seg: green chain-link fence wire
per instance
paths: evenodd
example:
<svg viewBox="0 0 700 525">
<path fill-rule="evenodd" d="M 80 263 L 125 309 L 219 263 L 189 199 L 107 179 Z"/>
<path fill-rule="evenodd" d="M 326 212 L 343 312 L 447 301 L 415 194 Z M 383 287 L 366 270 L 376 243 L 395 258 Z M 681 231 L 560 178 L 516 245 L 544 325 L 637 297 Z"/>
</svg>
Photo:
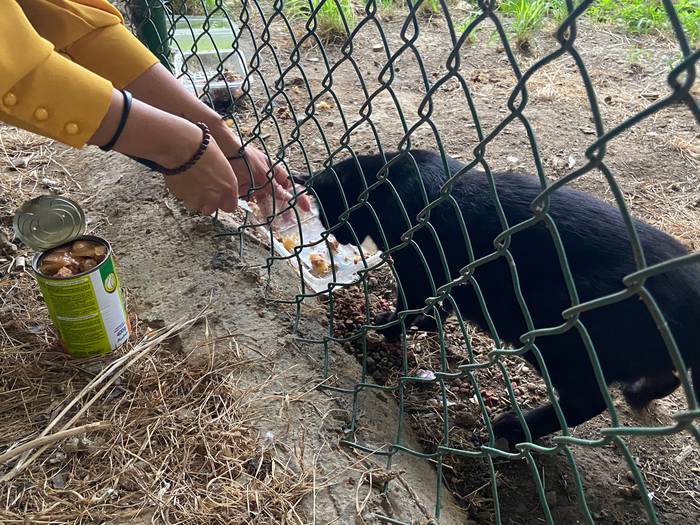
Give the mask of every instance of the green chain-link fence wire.
<svg viewBox="0 0 700 525">
<path fill-rule="evenodd" d="M 441 480 L 447 455 L 482 459 L 487 462 L 495 523 L 503 523 L 495 461 L 500 458 L 524 459 L 529 466 L 546 523 L 554 523 L 535 455 L 563 453 L 571 468 L 583 520 L 593 524 L 573 446 L 617 446 L 636 482 L 649 522 L 659 523 L 645 480 L 624 438 L 634 436 L 662 436 L 688 430 L 700 444 L 700 430 L 692 423 L 700 417 L 700 411 L 690 385 L 688 372 L 664 317 L 644 283 L 650 278 L 681 266 L 700 263 L 700 253 L 648 266 L 622 192 L 605 160 L 607 143 L 650 116 L 672 106 L 688 112 L 700 123 L 700 108 L 691 93 L 700 53 L 690 45 L 671 0 L 662 1 L 681 56 L 666 78 L 671 93 L 610 129 L 605 127 L 591 77 L 576 46 L 579 19 L 594 2 L 566 0 L 566 16 L 556 32 L 557 47 L 522 72 L 494 1 L 478 0 L 476 14 L 458 31 L 445 0 L 432 6 L 448 27 L 447 37 L 437 45 L 450 49 L 442 76 L 431 78 L 419 48 L 423 2 L 406 0 L 398 47 L 392 46 L 379 17 L 380 1 L 370 0 L 352 13 L 341 0 L 317 1 L 135 0 L 127 3 L 133 29 L 187 86 L 226 117 L 233 116 L 233 126 L 246 143 L 262 146 L 275 164 L 310 172 L 358 150 L 354 133 L 361 128 L 368 129 L 374 151 L 410 148 L 418 129 L 429 127 L 440 153 L 446 154 L 440 132 L 460 132 L 458 128 L 446 130 L 433 121 L 434 95 L 450 82 L 458 82 L 478 139 L 467 167 L 482 166 L 493 184 L 486 149 L 515 120 L 523 125 L 542 190 L 533 203 L 533 217 L 519 224 L 509 224 L 499 203 L 495 203 L 503 231 L 494 242 L 495 252 L 475 260 L 461 213 L 459 225 L 470 260 L 455 281 L 435 289 L 423 312 L 432 313 L 443 302 L 452 305 L 470 360 L 452 369 L 448 363 L 443 326 L 438 322 L 440 371 L 426 379 L 409 375 L 406 326 L 402 326 L 402 357 L 396 381 L 383 385 L 370 382 L 368 334 L 372 328 L 369 280 L 377 268 L 362 271 L 359 285 L 364 301 L 364 323 L 349 334 L 337 330 L 338 295 L 348 285 L 332 282 L 323 294 L 314 292 L 301 280 L 298 296 L 277 299 L 297 306 L 297 322 L 303 305 L 321 296 L 329 312 L 328 335 L 321 340 L 303 340 L 322 347 L 325 375 L 333 376 L 330 354 L 349 342 L 359 346 L 363 374 L 352 388 L 324 387 L 352 396 L 354 411 L 348 435 L 354 436 L 359 424 L 358 397 L 368 388 L 396 394 L 400 409 L 394 442 L 380 448 L 350 437 L 346 444 L 386 459 L 390 468 L 394 454 L 408 454 L 434 461 Z M 609 392 L 594 347 L 580 316 L 585 312 L 636 296 L 641 299 L 654 319 L 679 374 L 688 409 L 673 414 L 674 425 L 658 427 L 623 426 Z M 626 276 L 621 291 L 581 303 L 556 226 L 548 212 L 551 193 L 594 170 L 603 174 L 624 219 L 638 270 Z M 486 302 L 473 275 L 475 269 L 499 257 L 514 262 L 508 246 L 513 235 L 540 222 L 546 223 L 556 249 L 572 304 L 563 313 L 564 324 L 554 328 L 536 328 L 521 292 L 517 269 L 512 270 L 512 284 L 528 326 L 519 349 L 504 348 L 490 319 Z M 546 178 L 534 129 L 524 113 L 529 101 L 528 83 L 535 74 L 564 55 L 574 60 L 586 93 L 596 137 L 585 153 L 586 163 L 552 184 Z M 481 393 L 477 371 L 495 367 L 505 380 L 508 397 L 522 423 L 523 418 L 505 359 L 531 350 L 538 358 L 549 398 L 564 430 L 546 446 L 530 442 L 520 445 L 515 453 L 496 448 L 486 401 Z M 585 439 L 573 436 L 567 427 L 536 343 L 537 337 L 560 333 L 576 329 L 584 342 L 611 419 L 609 427 L 600 429 L 598 438 Z M 464 74 L 462 53 L 472 34 L 488 20 L 494 28 L 516 81 L 505 116 L 488 132 Z M 439 386 L 442 423 L 440 443 L 428 453 L 405 445 L 406 390 L 424 382 Z M 455 379 L 465 379 L 472 388 L 490 439 L 471 451 L 452 445 L 447 389 Z M 465 283 L 472 285 L 492 330 L 492 348 L 485 360 L 475 355 L 468 326 L 450 292 L 453 287 Z M 412 122 L 402 107 L 400 94 L 395 86 L 400 60 L 410 56 L 420 71 L 418 119 Z M 374 58 L 379 73 L 368 79 L 354 54 L 357 35 L 369 29 L 375 31 Z M 420 254 L 413 237 L 418 230 L 433 227 L 427 222 L 431 209 L 453 198 L 449 190 L 461 171 L 450 179 L 442 196 L 424 205 L 416 225 L 404 233 L 404 242 L 389 252 L 411 245 Z M 349 108 L 334 81 L 340 69 L 353 71 L 354 106 Z M 324 10 L 334 6 L 336 35 L 333 43 L 323 34 Z M 381 179 L 368 182 L 359 202 L 346 202 L 350 211 L 364 206 L 368 192 L 387 181 Z M 397 143 L 386 144 L 381 141 L 381 126 L 391 126 L 402 135 Z M 320 107 L 329 99 L 339 114 L 333 123 L 325 122 Z M 379 123 L 378 110 L 383 104 L 392 106 L 396 121 Z M 435 491 L 435 520 L 440 520 L 443 485 L 439 480 Z M 300 269 L 299 251 L 286 258 L 270 252 L 269 266 L 294 257 Z M 329 140 L 325 132 L 331 124 L 342 129 L 339 140 Z M 291 90 L 307 101 L 305 108 L 292 101 Z M 313 89 L 311 79 L 320 79 L 320 89 Z M 448 267 L 444 252 L 439 252 L 442 265 Z M 400 313 L 402 320 L 415 310 Z M 394 274 L 401 295 L 399 275 Z M 387 522 L 401 523 L 383 515 Z"/>
</svg>

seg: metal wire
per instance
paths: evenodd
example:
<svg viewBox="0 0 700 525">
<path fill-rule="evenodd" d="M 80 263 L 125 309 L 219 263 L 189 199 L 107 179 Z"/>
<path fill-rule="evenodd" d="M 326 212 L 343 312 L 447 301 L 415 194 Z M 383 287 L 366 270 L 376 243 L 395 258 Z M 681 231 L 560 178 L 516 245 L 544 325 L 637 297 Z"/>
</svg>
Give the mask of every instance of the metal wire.
<svg viewBox="0 0 700 525">
<path fill-rule="evenodd" d="M 375 115 L 381 105 L 390 106 L 397 120 L 388 124 L 402 133 L 399 141 L 388 149 L 409 150 L 418 131 L 428 128 L 443 159 L 446 153 L 439 125 L 432 119 L 436 109 L 433 97 L 451 81 L 459 84 L 478 140 L 465 169 L 449 178 L 440 197 L 430 201 L 423 187 L 423 208 L 415 218 L 401 208 L 407 226 L 400 243 L 383 253 L 385 267 L 391 254 L 411 246 L 424 265 L 428 265 L 415 238 L 419 232 L 429 232 L 435 240 L 442 269 L 449 276 L 449 265 L 439 238 L 429 220 L 432 210 L 445 203 L 451 204 L 468 259 L 458 278 L 436 288 L 434 280 L 421 312 L 434 313 L 443 302 L 452 306 L 471 361 L 454 369 L 448 365 L 442 324 L 438 323 L 441 368 L 430 381 L 409 375 L 405 319 L 417 310 L 400 311 L 403 359 L 396 383 L 381 386 L 370 381 L 368 370 L 368 333 L 373 329 L 368 281 L 377 268 L 360 271 L 365 320 L 351 335 L 339 336 L 337 324 L 338 293 L 348 285 L 332 282 L 324 292 L 314 292 L 300 279 L 300 294 L 274 299 L 296 305 L 297 323 L 303 306 L 321 295 L 328 310 L 329 330 L 323 339 L 300 339 L 321 348 L 325 377 L 333 376 L 331 353 L 346 343 L 359 344 L 362 373 L 353 387 L 323 386 L 353 398 L 353 412 L 346 445 L 386 458 L 389 468 L 396 453 L 433 460 L 439 474 L 434 496 L 434 518 L 439 521 L 443 502 L 442 474 L 446 456 L 481 458 L 487 462 L 496 523 L 503 523 L 494 459 L 524 459 L 529 466 L 546 523 L 554 523 L 535 455 L 563 453 L 571 467 L 583 521 L 593 523 L 573 446 L 617 446 L 633 475 L 649 522 L 660 523 L 644 478 L 624 438 L 631 436 L 656 436 L 688 431 L 700 442 L 700 433 L 694 423 L 700 415 L 687 370 L 669 326 L 645 283 L 654 276 L 700 261 L 700 252 L 649 266 L 622 192 L 606 161 L 607 145 L 619 135 L 667 107 L 685 108 L 700 125 L 700 108 L 691 93 L 700 51 L 692 50 L 671 0 L 662 0 L 682 58 L 667 76 L 669 94 L 609 129 L 601 116 L 596 90 L 577 47 L 578 22 L 593 2 L 565 0 L 567 16 L 556 32 L 557 47 L 523 71 L 493 0 L 478 0 L 476 14 L 461 32 L 456 29 L 446 0 L 439 0 L 439 14 L 449 33 L 442 45 L 450 50 L 442 75 L 431 78 L 418 44 L 424 26 L 419 12 L 424 2 L 407 0 L 398 46 L 392 45 L 379 16 L 380 2 L 369 0 L 353 20 L 341 0 L 309 1 L 159 1 L 130 0 L 131 24 L 148 45 L 199 97 L 233 120 L 235 129 L 247 144 L 260 144 L 274 163 L 297 168 L 310 174 L 322 164 L 326 167 L 342 156 L 359 154 L 355 132 L 369 128 L 376 152 L 388 151 Z M 689 409 L 674 415 L 675 425 L 663 427 L 622 426 L 592 342 L 581 316 L 585 313 L 635 296 L 643 301 L 657 326 L 680 377 Z M 622 215 L 637 269 L 625 277 L 619 291 L 581 302 L 555 221 L 549 213 L 551 194 L 593 170 L 603 174 Z M 536 134 L 525 113 L 530 97 L 527 84 L 538 71 L 565 55 L 574 61 L 583 84 L 596 137 L 585 152 L 585 163 L 553 184 L 546 178 Z M 508 396 L 520 421 L 525 423 L 504 359 L 531 351 L 538 359 L 549 399 L 564 430 L 546 446 L 534 443 L 525 424 L 527 441 L 513 453 L 497 449 L 488 407 L 479 387 L 478 371 L 494 367 L 504 377 Z M 600 429 L 597 438 L 585 439 L 574 436 L 568 428 L 537 344 L 539 337 L 576 331 L 583 341 L 611 420 L 609 427 Z M 510 249 L 511 237 L 542 222 L 548 227 L 571 301 L 559 327 L 536 327 L 521 289 L 519 274 Z M 509 223 L 500 202 L 487 156 L 488 147 L 514 121 L 523 127 L 542 190 L 532 204 L 532 217 L 520 223 Z M 463 68 L 463 51 L 472 33 L 489 21 L 517 81 L 507 103 L 508 111 L 493 127 L 484 126 Z M 466 170 L 479 165 L 488 175 L 502 232 L 494 241 L 494 252 L 477 258 L 452 189 Z M 476 277 L 479 267 L 503 257 L 511 268 L 512 286 L 527 327 L 518 349 L 504 348 Z M 441 399 L 442 441 L 430 453 L 405 445 L 407 388 L 426 382 L 438 384 Z M 472 387 L 490 439 L 472 451 L 452 447 L 447 391 L 455 379 L 466 379 Z M 360 423 L 359 395 L 367 389 L 395 393 L 399 403 L 395 440 L 382 449 L 360 441 L 354 434 Z M 493 348 L 486 361 L 475 357 L 468 327 L 451 292 L 454 287 L 469 284 L 475 292 L 493 336 Z M 416 65 L 421 83 L 415 90 L 424 94 L 413 120 L 405 113 L 396 84 L 400 60 L 410 58 Z M 376 33 L 378 70 L 373 78 L 366 77 L 355 53 L 357 35 L 370 30 Z M 357 203 L 345 199 L 345 221 L 355 210 L 371 208 L 368 195 L 382 184 L 398 196 L 390 181 L 381 174 L 376 180 L 367 180 Z M 359 107 L 347 107 L 333 77 L 341 69 L 353 72 Z M 335 122 L 343 131 L 338 141 L 328 140 L 320 107 L 328 99 L 337 111 Z M 335 42 L 330 43 L 320 21 L 334 5 L 337 17 Z M 300 269 L 299 249 L 289 258 L 271 252 L 267 268 L 292 258 Z M 288 94 L 296 88 L 309 102 L 301 111 Z M 309 50 L 319 57 L 317 71 L 310 71 Z M 186 17 L 186 6 L 199 8 L 201 18 Z M 400 297 L 407 285 L 394 270 Z M 228 71 L 237 67 L 242 78 L 233 83 Z M 321 75 L 319 90 L 310 85 L 313 75 Z M 242 112 L 255 124 L 244 130 Z M 282 122 L 279 108 L 285 108 L 286 123 Z M 402 523 L 385 515 L 386 522 Z M 307 247 L 300 229 L 301 244 Z M 430 279 L 436 270 L 428 268 Z"/>
</svg>

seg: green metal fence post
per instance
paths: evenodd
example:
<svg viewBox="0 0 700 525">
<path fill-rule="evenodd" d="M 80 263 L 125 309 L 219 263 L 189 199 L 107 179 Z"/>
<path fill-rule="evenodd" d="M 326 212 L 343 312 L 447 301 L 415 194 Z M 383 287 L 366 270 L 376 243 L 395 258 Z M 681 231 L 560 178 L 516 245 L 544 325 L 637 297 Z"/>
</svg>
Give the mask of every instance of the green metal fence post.
<svg viewBox="0 0 700 525">
<path fill-rule="evenodd" d="M 146 44 L 149 49 L 156 55 L 164 66 L 173 72 L 173 67 L 170 61 L 170 50 L 167 44 L 168 38 L 168 32 L 166 20 L 165 7 L 161 0 L 132 0 L 131 4 L 131 8 L 133 20 L 139 39 Z"/>
</svg>

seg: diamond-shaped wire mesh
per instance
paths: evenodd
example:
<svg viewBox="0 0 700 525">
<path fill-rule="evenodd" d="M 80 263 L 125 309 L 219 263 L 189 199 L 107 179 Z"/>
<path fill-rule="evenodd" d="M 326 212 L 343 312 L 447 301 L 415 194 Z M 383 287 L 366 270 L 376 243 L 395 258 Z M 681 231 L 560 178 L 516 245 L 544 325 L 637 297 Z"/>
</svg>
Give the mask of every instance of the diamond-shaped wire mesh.
<svg viewBox="0 0 700 525">
<path fill-rule="evenodd" d="M 494 1 L 468 4 L 469 18 L 452 18 L 460 8 L 442 0 L 400 3 L 372 0 L 361 6 L 344 0 L 307 1 L 133 0 L 126 3 L 134 30 L 187 87 L 227 118 L 245 143 L 263 147 L 273 163 L 310 176 L 347 158 L 362 159 L 351 192 L 335 170 L 311 177 L 308 183 L 321 198 L 320 217 L 331 229 L 311 238 L 293 202 L 263 206 L 263 219 L 248 216 L 243 231 L 268 227 L 269 267 L 290 262 L 300 272 L 299 295 L 281 298 L 271 291 L 268 299 L 297 305 L 297 322 L 307 306 L 325 306 L 328 330 L 323 340 L 301 339 L 319 350 L 327 380 L 323 387 L 351 397 L 354 409 L 345 444 L 386 458 L 389 467 L 395 454 L 410 454 L 431 461 L 438 470 L 434 517 L 440 519 L 443 491 L 462 484 L 462 502 L 472 505 L 469 495 L 478 492 L 490 501 L 489 516 L 494 523 L 504 523 L 502 487 L 496 464 L 509 459 L 526 461 L 545 522 L 554 523 L 539 457 L 562 453 L 568 462 L 582 522 L 594 523 L 576 450 L 615 446 L 626 463 L 649 522 L 659 523 L 653 497 L 628 441 L 687 432 L 700 443 L 696 421 L 700 415 L 688 372 L 698 360 L 697 341 L 673 320 L 673 303 L 692 300 L 680 308 L 698 314 L 697 296 L 679 289 L 655 293 L 678 281 L 666 281 L 666 276 L 680 274 L 698 287 L 700 254 L 673 248 L 673 258 L 661 257 L 652 244 L 666 242 L 631 217 L 623 192 L 606 160 L 612 142 L 665 110 L 685 114 L 691 130 L 700 124 L 700 108 L 693 92 L 700 51 L 691 47 L 672 1 L 662 2 L 679 58 L 668 68 L 665 96 L 659 78 L 655 98 L 640 111 L 629 111 L 612 125 L 605 123 L 595 83 L 584 59 L 590 38 L 579 44 L 581 25 L 593 1 L 561 1 L 561 23 L 535 56 L 527 40 L 514 42 Z M 600 326 L 628 333 L 631 346 L 650 336 L 669 367 L 677 371 L 686 404 L 672 415 L 672 424 L 653 426 L 622 420 L 608 383 L 622 378 L 611 372 L 610 353 L 620 352 L 628 370 L 647 357 L 641 349 L 600 349 L 595 342 L 625 341 L 601 332 Z M 580 126 L 588 141 L 584 159 L 571 158 L 554 181 L 545 163 L 531 112 L 545 110 L 548 99 L 569 96 L 573 106 L 557 128 Z M 368 388 L 394 394 L 399 403 L 393 443 L 365 443 L 355 432 L 361 424 L 360 397 Z M 342 257 L 329 233 L 361 243 L 362 219 L 375 229 L 378 256 L 361 247 L 351 264 L 361 266 L 356 283 L 347 282 Z M 583 216 L 566 206 L 586 206 L 593 201 L 556 200 L 587 177 L 597 179 L 598 193 L 607 195 L 620 214 L 594 204 L 585 224 L 572 224 Z M 352 388 L 335 385 L 331 354 L 345 349 L 356 354 L 363 371 Z M 523 433 L 514 448 L 504 447 L 494 432 L 495 415 L 512 409 L 511 423 Z M 565 415 L 581 405 L 586 419 L 606 410 L 608 419 L 583 437 Z M 612 287 L 589 285 L 604 275 L 617 250 L 627 253 L 627 264 Z M 407 425 L 428 426 L 433 438 L 418 450 L 404 441 Z M 532 431 L 546 415 L 564 429 L 557 436 L 534 442 Z M 406 189 L 406 176 L 428 166 L 446 173 L 437 185 L 423 173 Z M 529 181 L 498 171 L 505 158 L 534 175 Z M 491 212 L 475 222 L 468 209 L 481 198 Z M 469 60 L 488 44 L 491 62 L 476 68 Z M 280 235 L 272 218 L 284 216 L 297 226 Z M 326 276 L 319 279 L 326 261 L 310 264 L 310 250 L 331 258 Z M 559 286 L 532 289 L 533 275 L 545 275 Z M 556 89 L 559 74 L 575 85 L 576 97 Z M 512 210 L 519 191 L 528 199 L 527 217 Z M 397 316 L 376 316 L 390 307 L 393 285 L 399 298 Z M 418 313 L 433 328 L 429 333 L 410 327 Z M 581 388 L 573 399 L 560 397 L 568 382 Z M 376 334 L 379 326 L 399 339 L 393 346 Z M 588 275 L 577 275 L 577 263 L 592 261 Z M 463 481 L 476 468 L 482 487 Z M 516 146 L 530 158 L 522 161 L 508 149 Z M 417 147 L 434 150 L 436 158 L 413 152 Z M 479 176 L 481 193 L 466 189 Z M 509 97 L 499 99 L 495 86 L 508 89 Z M 325 177 L 335 192 L 314 183 Z M 362 158 L 379 153 L 376 166 Z M 535 266 L 523 253 L 536 252 Z M 484 245 L 482 231 L 494 232 Z M 571 230 L 584 239 L 572 242 Z M 608 324 L 605 316 L 623 315 Z M 541 371 L 541 384 L 532 369 Z"/>
</svg>

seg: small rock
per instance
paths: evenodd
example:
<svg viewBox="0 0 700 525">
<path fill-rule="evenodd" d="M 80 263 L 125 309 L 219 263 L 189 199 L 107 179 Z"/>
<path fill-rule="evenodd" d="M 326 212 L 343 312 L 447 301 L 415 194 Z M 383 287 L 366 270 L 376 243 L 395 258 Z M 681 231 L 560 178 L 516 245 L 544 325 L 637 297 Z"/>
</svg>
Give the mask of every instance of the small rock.
<svg viewBox="0 0 700 525">
<path fill-rule="evenodd" d="M 375 52 L 379 52 L 385 49 L 383 43 L 378 43 L 372 46 L 372 51 Z"/>
<path fill-rule="evenodd" d="M 21 168 L 25 168 L 28 166 L 28 162 L 29 158 L 28 157 L 24 157 L 16 160 L 11 160 L 12 166 L 12 168 L 16 169 Z"/>
<path fill-rule="evenodd" d="M 418 378 L 429 380 L 435 380 L 436 377 L 433 371 L 429 370 L 418 370 L 417 375 Z"/>
<path fill-rule="evenodd" d="M 26 266 L 26 261 L 25 257 L 21 256 L 20 256 L 15 259 L 13 269 L 18 272 L 22 272 L 25 270 Z"/>
<path fill-rule="evenodd" d="M 626 475 L 627 480 L 633 483 L 635 482 L 635 479 L 633 474 L 632 471 L 628 471 L 627 470 Z"/>
<path fill-rule="evenodd" d="M 54 464 L 64 462 L 66 458 L 66 454 L 60 451 L 57 451 L 50 457 L 48 461 L 50 464 Z"/>
<path fill-rule="evenodd" d="M 632 499 L 638 497 L 638 492 L 636 486 L 629 486 L 627 487 L 621 487 L 619 488 L 619 492 L 623 497 Z"/>
<path fill-rule="evenodd" d="M 64 489 L 66 485 L 66 475 L 64 472 L 60 472 L 56 474 L 51 478 L 51 480 L 52 486 L 57 489 Z"/>
<path fill-rule="evenodd" d="M 35 334 L 42 334 L 45 330 L 43 325 L 38 323 L 30 323 L 27 325 L 27 329 L 30 333 Z"/>
<path fill-rule="evenodd" d="M 561 169 L 564 165 L 564 160 L 558 157 L 553 157 L 551 161 L 552 166 L 556 169 Z"/>
<path fill-rule="evenodd" d="M 477 418 L 469 412 L 459 412 L 455 417 L 454 421 L 458 425 L 462 427 L 466 427 L 467 428 L 475 426 L 477 422 Z"/>
<path fill-rule="evenodd" d="M 9 237 L 0 229 L 0 253 L 4 253 L 8 255 L 13 255 L 19 250 L 15 244 L 11 243 Z"/>
</svg>

